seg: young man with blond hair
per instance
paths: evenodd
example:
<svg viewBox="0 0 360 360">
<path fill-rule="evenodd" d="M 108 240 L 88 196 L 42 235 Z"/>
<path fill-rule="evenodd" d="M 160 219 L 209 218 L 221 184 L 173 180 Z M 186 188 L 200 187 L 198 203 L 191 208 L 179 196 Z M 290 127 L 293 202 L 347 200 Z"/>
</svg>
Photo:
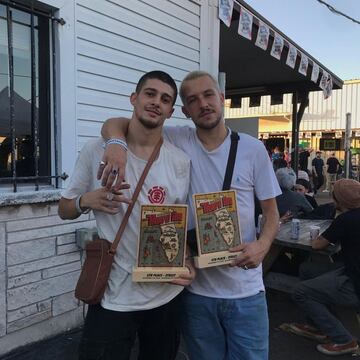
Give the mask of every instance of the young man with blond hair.
<svg viewBox="0 0 360 360">
<path fill-rule="evenodd" d="M 182 296 L 182 330 L 190 357 L 195 360 L 244 359 L 252 360 L 268 358 L 268 319 L 261 263 L 268 251 L 277 232 L 279 220 L 275 198 L 280 192 L 266 149 L 260 141 L 241 132 L 237 150 L 231 189 L 236 190 L 240 225 L 243 243 L 231 251 L 241 251 L 240 255 L 233 261 L 232 266 L 221 266 L 198 270 L 196 279 Z M 191 175 L 188 202 L 190 208 L 189 229 L 195 226 L 192 195 L 198 193 L 218 192 L 222 189 L 231 140 L 231 130 L 225 126 L 223 113 L 224 95 L 220 90 L 217 82 L 208 72 L 196 71 L 187 75 L 181 84 L 180 95 L 183 103 L 182 112 L 195 123 L 195 128 L 187 127 L 164 127 L 164 135 L 172 143 L 186 152 L 191 157 Z M 109 119 L 102 131 L 106 139 L 110 137 L 122 138 L 128 122 L 123 119 Z M 120 146 L 114 147 L 105 152 L 104 161 L 107 161 L 106 173 L 111 174 L 112 169 L 121 167 L 125 153 Z M 254 192 L 260 201 L 264 218 L 264 226 L 260 238 L 256 240 L 254 216 Z M 104 176 L 103 182 L 109 185 L 113 179 Z"/>
</svg>

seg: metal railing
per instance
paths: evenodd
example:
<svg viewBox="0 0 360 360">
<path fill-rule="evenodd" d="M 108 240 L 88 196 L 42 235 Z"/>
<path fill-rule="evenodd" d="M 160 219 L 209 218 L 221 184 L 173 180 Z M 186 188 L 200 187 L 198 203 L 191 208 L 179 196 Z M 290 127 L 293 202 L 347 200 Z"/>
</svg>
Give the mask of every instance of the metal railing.
<svg viewBox="0 0 360 360">
<path fill-rule="evenodd" d="M 58 166 L 57 126 L 56 87 L 56 78 L 55 63 L 57 58 L 55 48 L 55 24 L 65 25 L 65 20 L 54 17 L 52 11 L 41 11 L 35 8 L 32 0 L 28 7 L 15 1 L 10 1 L 0 0 L 0 4 L 6 6 L 6 17 L 7 25 L 9 88 L 9 132 L 11 147 L 10 159 L 11 169 L 10 176 L 0 177 L 0 184 L 11 184 L 13 188 L 13 192 L 17 192 L 19 183 L 28 182 L 33 183 L 36 191 L 39 190 L 39 185 L 42 181 L 50 183 L 52 179 L 55 179 L 55 188 L 59 185 L 59 179 L 65 180 L 68 176 L 64 173 L 59 175 Z M 32 146 L 32 153 L 29 157 L 32 176 L 19 176 L 17 169 L 17 142 L 15 111 L 15 94 L 14 81 L 15 77 L 14 64 L 14 42 L 12 9 L 23 11 L 30 15 L 30 43 L 31 65 L 31 130 L 30 143 Z M 51 130 L 46 131 L 42 136 L 48 136 L 50 141 L 45 141 L 45 145 L 53 142 L 53 147 L 55 155 L 54 159 L 48 160 L 48 165 L 44 165 L 46 170 L 41 172 L 49 173 L 49 175 L 40 174 L 39 167 L 40 154 L 39 121 L 40 111 L 36 108 L 38 96 L 36 72 L 37 72 L 36 53 L 39 49 L 39 40 L 36 47 L 36 36 L 35 31 L 39 29 L 35 26 L 35 16 L 49 19 L 52 25 L 48 24 L 47 28 L 50 33 L 48 37 L 48 45 L 44 48 L 49 50 L 48 56 L 49 62 L 47 68 L 49 73 L 44 76 L 48 82 L 43 95 L 46 99 L 45 104 L 52 103 L 52 112 L 46 113 L 46 121 L 50 124 L 51 116 L 54 122 L 54 138 L 50 139 Z M 42 152 L 44 154 L 48 151 L 51 153 L 50 149 L 45 149 L 43 145 Z M 40 84 L 38 84 L 38 89 L 40 89 Z M 55 171 L 55 175 L 50 174 Z M 53 166 L 50 165 L 53 160 Z"/>
</svg>

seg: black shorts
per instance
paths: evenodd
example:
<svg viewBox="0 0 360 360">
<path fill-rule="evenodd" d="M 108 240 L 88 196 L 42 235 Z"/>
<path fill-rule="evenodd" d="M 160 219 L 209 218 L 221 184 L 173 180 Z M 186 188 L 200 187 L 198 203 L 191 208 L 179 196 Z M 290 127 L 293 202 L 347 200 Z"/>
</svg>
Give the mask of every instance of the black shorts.
<svg viewBox="0 0 360 360">
<path fill-rule="evenodd" d="M 180 339 L 179 308 L 179 296 L 168 303 L 160 307 L 149 310 L 126 312 L 111 311 L 103 308 L 99 305 L 90 305 L 86 317 L 81 341 L 79 349 L 79 360 L 129 360 L 137 335 L 139 342 L 139 360 L 173 360 L 176 356 Z"/>
</svg>

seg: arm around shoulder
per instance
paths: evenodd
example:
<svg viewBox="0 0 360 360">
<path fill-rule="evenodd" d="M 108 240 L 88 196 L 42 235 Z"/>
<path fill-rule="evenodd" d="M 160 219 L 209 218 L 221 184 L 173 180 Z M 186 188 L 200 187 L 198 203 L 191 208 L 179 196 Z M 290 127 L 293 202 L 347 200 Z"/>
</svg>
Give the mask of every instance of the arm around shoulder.
<svg viewBox="0 0 360 360">
<path fill-rule="evenodd" d="M 117 118 L 111 118 L 107 119 L 103 125 L 101 130 L 101 134 L 104 139 L 104 140 L 108 140 L 112 138 L 118 138 L 125 139 L 127 133 L 130 120 L 129 118 L 119 117 L 115 117 Z"/>
</svg>

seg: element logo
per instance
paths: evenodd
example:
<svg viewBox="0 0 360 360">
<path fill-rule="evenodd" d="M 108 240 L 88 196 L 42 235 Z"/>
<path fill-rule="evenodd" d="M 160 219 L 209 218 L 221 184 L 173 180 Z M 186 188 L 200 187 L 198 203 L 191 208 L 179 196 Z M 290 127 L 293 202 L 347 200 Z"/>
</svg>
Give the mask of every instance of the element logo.
<svg viewBox="0 0 360 360">
<path fill-rule="evenodd" d="M 151 203 L 156 204 L 160 204 L 164 203 L 166 193 L 164 188 L 160 186 L 154 186 L 149 190 L 148 194 L 148 198 Z"/>
</svg>

